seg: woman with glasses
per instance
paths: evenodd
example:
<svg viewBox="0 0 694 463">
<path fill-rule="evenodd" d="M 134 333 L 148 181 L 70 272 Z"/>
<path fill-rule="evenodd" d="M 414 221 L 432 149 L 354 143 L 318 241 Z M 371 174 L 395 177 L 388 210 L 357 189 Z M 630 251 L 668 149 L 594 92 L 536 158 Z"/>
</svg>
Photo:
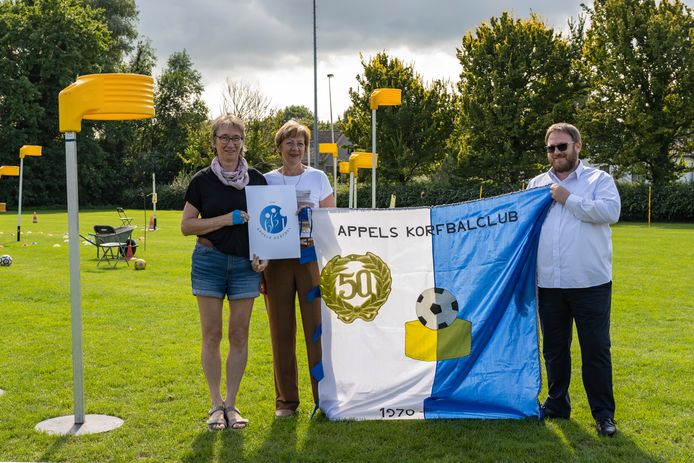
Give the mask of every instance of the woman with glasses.
<svg viewBox="0 0 694 463">
<path fill-rule="evenodd" d="M 300 259 L 279 259 L 270 261 L 264 273 L 266 284 L 266 302 L 271 332 L 276 393 L 276 417 L 280 418 L 294 415 L 299 405 L 296 351 L 296 317 L 295 298 L 298 297 L 310 369 L 321 361 L 320 339 L 315 335 L 321 323 L 319 298 L 310 298 L 309 291 L 320 283 L 317 262 L 300 263 Z M 336 203 L 330 183 L 324 172 L 302 164 L 302 159 L 309 149 L 310 129 L 291 119 L 279 129 L 275 136 L 275 143 L 282 159 L 282 167 L 264 174 L 269 185 L 295 185 L 299 209 L 299 219 L 302 226 L 301 246 L 303 250 L 313 246 L 310 235 L 310 210 L 319 207 L 335 207 Z M 318 403 L 318 389 L 316 380 L 312 375 L 311 379 L 314 402 Z"/>
<path fill-rule="evenodd" d="M 248 358 L 248 331 L 253 302 L 259 293 L 260 275 L 268 262 L 249 258 L 248 219 L 245 190 L 246 185 L 263 185 L 267 183 L 261 173 L 249 167 L 244 157 L 244 127 L 241 120 L 233 116 L 221 116 L 214 121 L 211 128 L 211 140 L 215 155 L 210 165 L 196 173 L 191 180 L 186 193 L 181 225 L 183 235 L 198 235 L 192 257 L 191 281 L 193 294 L 197 299 L 202 332 L 202 345 L 201 360 L 210 395 L 212 407 L 208 414 L 208 429 L 215 431 L 227 428 L 240 429 L 248 425 L 248 420 L 242 417 L 236 405 L 236 398 Z M 226 380 L 225 397 L 221 395 L 221 364 L 220 347 L 223 331 L 223 307 L 225 298 L 229 299 L 229 321 L 228 328 L 229 348 L 226 359 Z"/>
</svg>

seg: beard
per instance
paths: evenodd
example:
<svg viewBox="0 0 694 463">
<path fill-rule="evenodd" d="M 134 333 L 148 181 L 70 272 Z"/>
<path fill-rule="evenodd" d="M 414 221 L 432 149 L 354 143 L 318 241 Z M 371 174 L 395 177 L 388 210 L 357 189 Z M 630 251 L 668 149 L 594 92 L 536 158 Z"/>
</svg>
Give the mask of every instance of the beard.
<svg viewBox="0 0 694 463">
<path fill-rule="evenodd" d="M 578 156 L 574 148 L 572 147 L 570 152 L 568 151 L 560 154 L 556 156 L 555 155 L 551 155 L 550 163 L 555 172 L 560 173 L 565 173 L 570 172 L 576 168 L 578 163 Z"/>
</svg>

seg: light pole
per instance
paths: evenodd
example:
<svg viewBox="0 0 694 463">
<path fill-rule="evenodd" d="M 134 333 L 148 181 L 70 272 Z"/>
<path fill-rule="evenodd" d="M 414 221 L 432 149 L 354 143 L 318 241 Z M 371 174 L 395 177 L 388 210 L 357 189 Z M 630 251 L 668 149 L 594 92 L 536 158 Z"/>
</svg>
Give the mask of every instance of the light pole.
<svg viewBox="0 0 694 463">
<path fill-rule="evenodd" d="M 376 112 L 379 106 L 396 106 L 401 104 L 401 89 L 384 88 L 379 89 L 375 89 L 370 96 L 370 106 L 372 110 L 372 153 L 374 153 L 372 160 L 372 208 L 376 208 L 376 159 L 377 155 L 376 144 Z"/>
<path fill-rule="evenodd" d="M 85 415 L 84 392 L 84 374 L 82 344 L 82 316 L 79 259 L 80 259 L 78 187 L 76 132 L 81 132 L 81 119 L 98 120 L 126 120 L 150 118 L 154 116 L 154 83 L 151 76 L 131 74 L 95 74 L 81 76 L 72 84 L 61 91 L 59 95 L 59 130 L 65 137 L 69 247 L 71 322 L 72 343 L 74 415 L 58 417 L 42 421 L 36 425 L 35 430 L 56 434 L 85 434 L 108 431 L 123 425 L 123 419 L 106 415 Z"/>
<path fill-rule="evenodd" d="M 313 0 L 313 43 L 314 77 L 314 132 L 313 136 L 314 144 L 314 153 L 315 167 L 318 168 L 319 145 L 318 147 L 319 140 L 318 133 L 318 108 L 317 85 L 317 44 L 316 21 L 316 0 Z M 310 167 L 310 160 L 309 165 Z"/>
</svg>

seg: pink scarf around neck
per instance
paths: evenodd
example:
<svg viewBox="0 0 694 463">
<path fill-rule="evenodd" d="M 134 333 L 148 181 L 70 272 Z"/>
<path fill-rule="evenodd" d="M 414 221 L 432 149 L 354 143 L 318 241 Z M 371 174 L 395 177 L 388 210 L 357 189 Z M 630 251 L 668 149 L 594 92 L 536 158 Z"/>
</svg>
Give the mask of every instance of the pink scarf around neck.
<svg viewBox="0 0 694 463">
<path fill-rule="evenodd" d="M 210 167 L 213 172 L 224 185 L 231 186 L 239 190 L 243 189 L 249 183 L 248 164 L 244 157 L 240 158 L 235 170 L 231 172 L 224 171 L 216 155 L 213 159 Z"/>
</svg>

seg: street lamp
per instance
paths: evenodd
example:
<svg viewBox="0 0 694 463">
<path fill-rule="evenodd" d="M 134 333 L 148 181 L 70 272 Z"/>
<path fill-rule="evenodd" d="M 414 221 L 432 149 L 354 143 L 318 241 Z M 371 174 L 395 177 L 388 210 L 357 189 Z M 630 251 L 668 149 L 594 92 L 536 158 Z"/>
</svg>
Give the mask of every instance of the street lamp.
<svg viewBox="0 0 694 463">
<path fill-rule="evenodd" d="M 79 220 L 76 133 L 81 131 L 81 119 L 98 120 L 126 120 L 150 118 L 154 116 L 154 83 L 151 76 L 132 74 L 94 74 L 79 77 L 77 81 L 62 90 L 59 95 L 59 131 L 65 134 L 68 217 L 69 246 L 72 351 L 74 386 L 74 415 L 48 419 L 37 424 L 34 429 L 54 434 L 86 434 L 109 431 L 120 426 L 123 422 L 120 418 L 104 415 L 84 415 L 84 380 L 82 346 L 82 320 L 79 269 L 80 246 L 79 237 Z"/>
<path fill-rule="evenodd" d="M 21 220 L 22 202 L 23 168 L 23 160 L 25 156 L 33 156 L 40 157 L 42 154 L 42 147 L 35 145 L 25 145 L 20 148 L 19 156 L 20 160 L 19 187 L 18 202 L 18 211 L 17 234 L 17 241 L 20 242 L 21 228 Z"/>
<path fill-rule="evenodd" d="M 370 106 L 372 110 L 372 153 L 377 153 L 376 146 L 376 112 L 379 106 L 395 106 L 401 104 L 401 89 L 383 88 L 381 89 L 375 89 L 370 96 Z M 372 208 L 376 208 L 376 156 L 374 156 L 372 162 Z"/>
</svg>

